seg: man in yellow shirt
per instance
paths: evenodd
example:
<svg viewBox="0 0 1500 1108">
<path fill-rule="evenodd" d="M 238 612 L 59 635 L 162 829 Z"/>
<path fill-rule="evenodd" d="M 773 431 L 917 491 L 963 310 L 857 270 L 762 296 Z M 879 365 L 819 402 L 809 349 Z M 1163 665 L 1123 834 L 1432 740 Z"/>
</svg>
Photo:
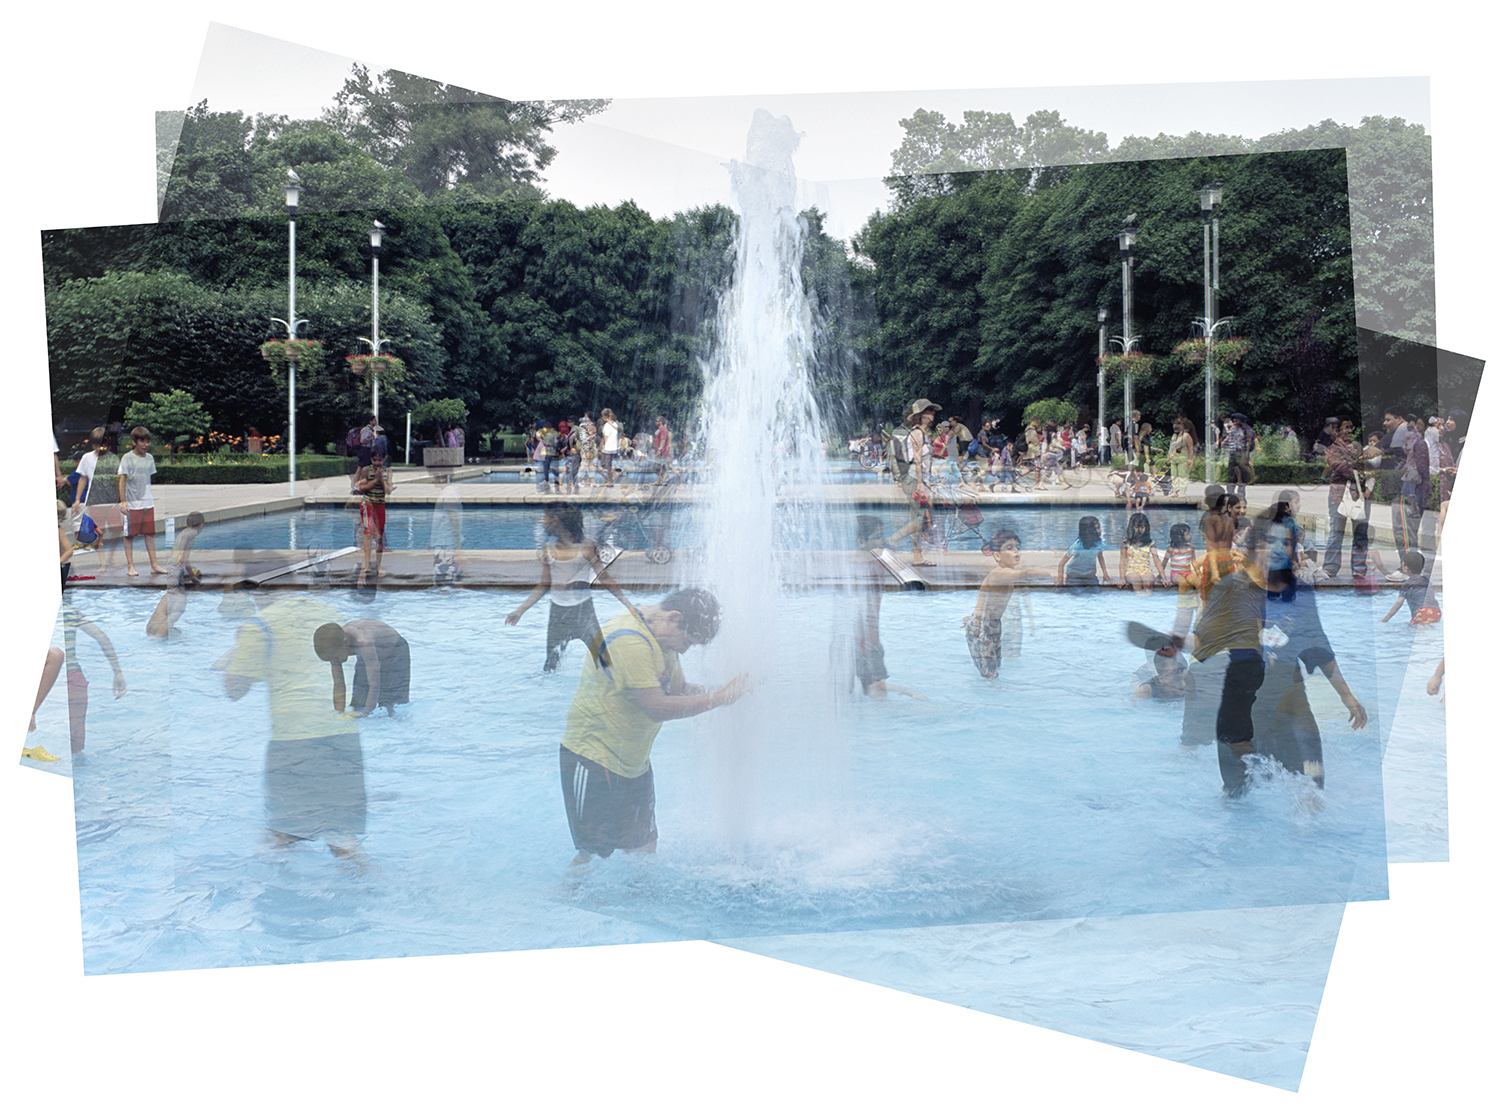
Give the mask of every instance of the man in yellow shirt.
<svg viewBox="0 0 1500 1108">
<path fill-rule="evenodd" d="M 316 629 L 339 618 L 336 608 L 308 594 L 255 589 L 258 612 L 240 627 L 234 649 L 215 665 L 223 670 L 224 689 L 231 699 L 241 700 L 257 681 L 268 685 L 272 730 L 265 763 L 266 825 L 276 846 L 289 846 L 299 840 L 322 839 L 336 857 L 364 861 L 358 838 L 365 831 L 366 797 L 358 723 L 350 716 L 332 709 L 313 642 Z"/>
<path fill-rule="evenodd" d="M 654 785 L 649 752 L 663 721 L 691 717 L 733 702 L 745 693 L 749 677 L 743 674 L 714 691 L 686 683 L 678 658 L 685 649 L 709 642 L 718 631 L 720 615 L 717 600 L 706 590 L 690 587 L 671 594 L 658 603 L 630 610 L 604 624 L 598 641 L 591 646 L 568 717 L 560 748 L 560 776 L 570 830 L 578 852 L 571 864 L 581 865 L 619 850 L 647 853 L 655 852 Z"/>
</svg>

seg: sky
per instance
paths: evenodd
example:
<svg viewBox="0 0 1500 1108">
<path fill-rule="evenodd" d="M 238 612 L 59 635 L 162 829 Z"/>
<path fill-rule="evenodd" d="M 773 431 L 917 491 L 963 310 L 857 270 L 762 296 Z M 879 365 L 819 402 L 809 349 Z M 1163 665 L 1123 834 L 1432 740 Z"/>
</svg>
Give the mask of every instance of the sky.
<svg viewBox="0 0 1500 1108">
<path fill-rule="evenodd" d="M 509 1092 L 518 1103 L 573 1103 L 626 1086 L 661 1103 L 1081 1103 L 1366 1105 L 1476 1102 L 1487 1085 L 1496 967 L 1492 934 L 1496 817 L 1486 786 L 1500 768 L 1478 693 L 1496 601 L 1477 576 L 1493 525 L 1459 498 L 1449 525 L 1448 579 L 1470 599 L 1448 608 L 1452 863 L 1391 868 L 1392 901 L 1350 906 L 1297 1101 L 1282 1092 L 701 943 L 82 979 L 71 800 L 65 781 L 19 768 L 0 769 L 0 816 L 12 848 L 6 859 L 6 1085 L 59 1104 L 94 1102 L 136 1088 L 164 1102 L 306 1098 L 437 1103 Z M 700 99 L 734 97 L 788 112 L 809 136 L 798 166 L 811 181 L 842 180 L 831 166 L 859 146 L 860 172 L 878 174 L 898 135 L 881 127 L 913 104 L 954 111 L 983 104 L 900 93 L 864 134 L 809 99 L 856 90 L 1104 87 L 1170 77 L 1181 82 L 1430 77 L 1437 192 L 1439 342 L 1468 355 L 1491 356 L 1496 282 L 1469 188 L 1494 180 L 1492 35 L 1470 23 L 1469 4 L 1361 5 L 1358 20 L 1305 3 L 1268 0 L 1254 9 L 1193 9 L 1149 1 L 1129 8 L 1087 1 L 1066 6 L 970 4 L 860 11 L 823 0 L 764 0 L 752 13 L 676 0 L 424 11 L 407 4 L 148 2 L 124 7 L 85 2 L 29 6 L 9 19 L 15 50 L 2 78 L 13 115 L 7 213 L 3 226 L 10 401 L 19 414 L 4 559 L 10 620 L 0 681 L 0 725 L 20 737 L 55 612 L 46 452 L 46 359 L 37 233 L 40 228 L 148 221 L 154 217 L 153 112 L 192 103 L 210 23 L 234 26 L 519 99 L 615 96 L 623 101 L 614 131 L 680 147 L 691 174 L 658 155 L 642 159 L 639 177 L 710 178 L 708 163 L 738 154 L 746 116 Z M 1103 93 L 1098 117 L 1051 92 L 994 101 L 993 111 L 1053 106 L 1079 126 L 1174 132 L 1192 125 L 1193 85 L 1183 84 L 1141 107 L 1142 89 Z M 1268 99 L 1252 88 L 1227 96 L 1203 130 L 1251 133 L 1300 104 L 1331 115 L 1307 86 Z M 1475 437 L 1487 445 L 1496 405 L 1491 381 L 1477 405 Z M 292 88 L 301 66 L 260 68 L 258 78 Z M 662 113 L 651 105 L 688 97 L 697 112 Z M 1377 102 L 1368 86 L 1349 110 Z M 1403 105 L 1420 98 L 1399 81 Z"/>
<path fill-rule="evenodd" d="M 765 91 L 751 95 L 613 98 L 607 110 L 580 123 L 556 126 L 550 139 L 559 154 L 545 174 L 548 194 L 583 206 L 631 201 L 658 217 L 715 203 L 733 204 L 726 165 L 742 156 L 750 118 L 758 107 L 789 118 L 803 137 L 794 159 L 802 181 L 800 202 L 825 212 L 829 234 L 847 239 L 889 200 L 882 180 L 904 135 L 899 122 L 918 109 L 935 110 L 956 123 L 967 109 L 1010 114 L 1018 124 L 1035 110 L 1057 110 L 1069 124 L 1106 133 L 1112 146 L 1128 135 L 1232 134 L 1255 138 L 1329 119 L 1356 126 L 1366 116 L 1398 117 L 1430 127 L 1428 82 L 1419 76 L 1258 81 L 806 93 Z M 212 109 L 313 118 L 329 106 L 356 60 L 222 24 L 209 28 L 190 102 L 207 101 Z M 511 97 L 498 74 L 477 92 Z M 393 62 L 362 59 L 371 69 L 398 68 Z"/>
</svg>

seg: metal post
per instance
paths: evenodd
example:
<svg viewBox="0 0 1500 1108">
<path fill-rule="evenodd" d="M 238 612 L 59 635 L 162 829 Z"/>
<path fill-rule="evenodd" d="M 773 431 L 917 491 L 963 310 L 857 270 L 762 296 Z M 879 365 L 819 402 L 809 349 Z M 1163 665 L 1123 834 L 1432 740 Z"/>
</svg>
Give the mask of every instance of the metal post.
<svg viewBox="0 0 1500 1108">
<path fill-rule="evenodd" d="M 1213 467 L 1217 452 L 1213 444 L 1217 408 L 1216 385 L 1213 369 L 1213 344 L 1217 313 L 1218 265 L 1218 224 L 1216 209 L 1222 195 L 1221 186 L 1211 182 L 1199 190 L 1200 205 L 1204 222 L 1204 376 L 1205 422 L 1202 446 L 1205 465 L 1205 481 L 1213 481 Z"/>
<path fill-rule="evenodd" d="M 1123 304 L 1122 351 L 1125 356 L 1124 389 L 1124 428 L 1129 435 L 1134 410 L 1133 389 L 1133 376 L 1130 370 L 1129 356 L 1134 342 L 1131 333 L 1133 290 L 1132 285 L 1135 230 L 1132 218 L 1118 234 L 1122 268 L 1122 296 Z M 1132 435 L 1126 452 L 1128 458 L 1132 457 L 1137 445 Z"/>
<path fill-rule="evenodd" d="M 1098 402 L 1096 423 L 1099 437 L 1099 449 L 1097 455 L 1102 463 L 1108 440 L 1105 412 L 1106 408 L 1106 383 L 1104 367 L 1102 363 L 1107 351 L 1106 327 L 1108 316 L 1108 309 L 1102 305 L 1097 309 L 1096 317 L 1099 329 L 1098 340 L 1099 361 L 1097 377 Z"/>
<path fill-rule="evenodd" d="M 289 343 L 297 338 L 296 290 L 295 286 L 296 226 L 296 217 L 299 194 L 298 178 L 294 171 L 288 169 L 289 183 L 286 189 L 286 196 L 289 226 L 289 276 L 288 280 L 289 298 L 287 323 Z M 293 354 L 287 358 L 289 407 L 288 432 L 288 470 L 289 494 L 296 495 L 296 436 L 295 423 L 296 401 L 296 358 Z"/>
</svg>

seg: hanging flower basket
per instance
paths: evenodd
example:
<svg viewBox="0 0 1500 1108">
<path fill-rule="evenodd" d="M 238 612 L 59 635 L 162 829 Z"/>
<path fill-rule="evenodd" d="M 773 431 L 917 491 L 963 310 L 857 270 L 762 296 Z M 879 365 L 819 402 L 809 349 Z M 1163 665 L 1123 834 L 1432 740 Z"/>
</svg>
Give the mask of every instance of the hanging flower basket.
<svg viewBox="0 0 1500 1108">
<path fill-rule="evenodd" d="M 1216 340 L 1213 345 L 1213 358 L 1220 367 L 1235 366 L 1242 360 L 1254 346 L 1246 340 L 1232 337 Z M 1178 344 L 1172 351 L 1173 357 L 1188 365 L 1202 365 L 1205 355 L 1205 342 L 1201 339 L 1190 339 Z"/>
<path fill-rule="evenodd" d="M 356 354 L 346 356 L 346 362 L 351 373 L 357 376 L 363 376 L 367 373 L 372 374 L 388 384 L 393 384 L 404 376 L 405 364 L 402 359 L 389 355 Z"/>
<path fill-rule="evenodd" d="M 1109 354 L 1096 359 L 1096 366 L 1102 368 L 1107 375 L 1111 375 L 1128 371 L 1133 379 L 1146 380 L 1153 376 L 1156 368 L 1156 360 L 1153 356 L 1134 351 L 1126 355 L 1116 354 Z"/>
<path fill-rule="evenodd" d="M 318 340 L 286 339 L 270 340 L 259 347 L 263 359 L 276 371 L 283 371 L 289 361 L 307 371 L 315 373 L 321 368 L 323 360 L 323 344 Z"/>
</svg>

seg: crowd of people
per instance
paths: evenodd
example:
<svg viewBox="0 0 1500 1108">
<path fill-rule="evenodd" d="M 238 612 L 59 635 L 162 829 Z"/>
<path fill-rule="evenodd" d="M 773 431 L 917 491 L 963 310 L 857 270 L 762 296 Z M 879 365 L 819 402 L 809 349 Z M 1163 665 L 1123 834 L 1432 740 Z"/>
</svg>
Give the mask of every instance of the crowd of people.
<svg viewBox="0 0 1500 1108">
<path fill-rule="evenodd" d="M 1170 631 L 1138 626 L 1129 634 L 1149 660 L 1121 686 L 1126 695 L 1184 701 L 1182 742 L 1216 745 L 1224 790 L 1243 793 L 1253 754 L 1323 786 L 1321 739 L 1303 687 L 1307 674 L 1322 673 L 1345 706 L 1352 727 L 1364 726 L 1366 710 L 1343 676 L 1317 613 L 1317 586 L 1340 575 L 1345 536 L 1352 528 L 1351 567 L 1355 589 L 1373 593 L 1386 581 L 1402 586 L 1383 622 L 1407 608 L 1412 627 L 1427 627 L 1441 620 L 1431 561 L 1418 542 L 1431 474 L 1436 474 L 1441 512 L 1446 513 L 1466 431 L 1467 414 L 1456 410 L 1434 424 L 1391 408 L 1382 414 L 1384 432 L 1359 445 L 1352 420 L 1334 420 L 1311 451 L 1327 468 L 1330 525 L 1323 550 L 1314 549 L 1297 490 L 1283 489 L 1267 509 L 1251 513 L 1245 486 L 1254 480 L 1255 435 L 1242 413 L 1231 416 L 1219 440 L 1227 455 L 1229 481 L 1206 487 L 1198 524 L 1174 523 L 1160 544 L 1145 510 L 1130 502 L 1119 548 L 1107 549 L 1098 515 L 1081 515 L 1075 539 L 1055 565 L 1026 564 L 1019 535 L 1002 527 L 984 547 L 993 560 L 962 623 L 965 647 L 982 678 L 997 679 L 1004 661 L 1019 657 L 1022 611 L 1034 622 L 1028 585 L 1047 583 L 1067 589 L 1173 590 L 1177 619 Z M 730 704 L 749 688 L 743 675 L 712 691 L 685 682 L 680 654 L 714 637 L 720 619 L 717 601 L 701 588 L 680 589 L 654 604 L 636 606 L 611 577 L 605 553 L 586 535 L 578 506 L 558 500 L 545 509 L 537 583 L 503 621 L 512 626 L 545 597 L 549 602 L 543 672 L 555 671 L 571 641 L 584 647 L 583 670 L 558 750 L 564 805 L 579 864 L 618 850 L 651 851 L 656 841 L 650 750 L 662 723 Z M 254 589 L 234 648 L 217 662 L 227 695 L 238 700 L 258 681 L 271 689 L 272 743 L 266 773 L 268 827 L 281 845 L 321 837 L 338 856 L 358 858 L 364 811 L 358 727 L 320 722 L 330 701 L 338 721 L 410 701 L 411 651 L 397 630 L 373 618 L 339 623 L 327 602 L 303 593 Z M 924 397 L 910 404 L 886 445 L 897 482 L 911 509 L 907 523 L 887 539 L 878 517 L 860 516 L 857 548 L 871 555 L 857 581 L 869 601 L 839 648 L 866 696 L 922 695 L 890 682 L 879 630 L 886 549 L 911 539 L 914 565 L 925 565 L 920 537 L 934 482 L 975 486 L 979 459 L 1015 467 L 1014 443 L 985 421 L 976 434 Z M 118 535 L 133 573 L 133 539 L 142 538 L 152 574 L 177 575 L 147 624 L 147 636 L 166 638 L 200 577 L 190 558 L 205 521 L 200 514 L 178 532 L 168 567 L 156 556 L 150 430 L 137 427 L 125 457 L 111 455 L 101 428 L 77 470 L 74 506 L 59 505 L 59 548 L 65 588 L 73 550 Z M 1163 464 L 1180 498 L 1199 442 L 1191 422 L 1179 417 L 1159 459 L 1139 413 L 1098 440 L 1086 426 L 1029 424 L 1018 437 L 1026 458 L 1045 464 L 1124 464 L 1135 473 Z M 609 487 L 630 441 L 607 408 L 599 420 L 539 421 L 532 437 L 542 487 L 561 494 L 578 490 L 588 461 L 595 481 Z M 373 585 L 384 548 L 384 503 L 393 486 L 381 429 L 372 414 L 354 440 L 364 550 L 358 585 Z M 126 692 L 123 672 L 109 639 L 73 605 L 65 603 L 65 647 L 47 652 L 37 705 L 66 668 L 74 754 L 83 752 L 87 688 L 74 647 L 80 630 L 100 641 L 115 670 L 115 695 Z M 1387 572 L 1370 540 L 1373 503 L 1387 503 L 1398 566 Z M 649 448 L 660 481 L 668 478 L 676 444 L 665 419 L 658 417 Z M 601 621 L 591 602 L 596 587 L 612 593 L 622 613 Z M 256 581 L 249 565 L 230 566 L 228 603 L 236 585 Z M 332 696 L 327 695 L 314 660 L 331 666 Z M 356 660 L 352 691 L 346 696 L 342 663 Z M 34 761 L 56 760 L 39 743 L 23 752 Z M 1441 666 L 1428 688 L 1441 691 Z"/>
<path fill-rule="evenodd" d="M 621 463 L 647 461 L 654 467 L 656 485 L 666 484 L 676 472 L 676 461 L 681 449 L 665 416 L 656 415 L 653 430 L 633 437 L 627 434 L 612 409 L 603 408 L 597 423 L 588 410 L 574 419 L 539 419 L 527 430 L 524 440 L 525 457 L 535 467 L 537 491 L 576 495 L 584 488 L 614 487 L 620 476 L 615 467 Z"/>
</svg>

